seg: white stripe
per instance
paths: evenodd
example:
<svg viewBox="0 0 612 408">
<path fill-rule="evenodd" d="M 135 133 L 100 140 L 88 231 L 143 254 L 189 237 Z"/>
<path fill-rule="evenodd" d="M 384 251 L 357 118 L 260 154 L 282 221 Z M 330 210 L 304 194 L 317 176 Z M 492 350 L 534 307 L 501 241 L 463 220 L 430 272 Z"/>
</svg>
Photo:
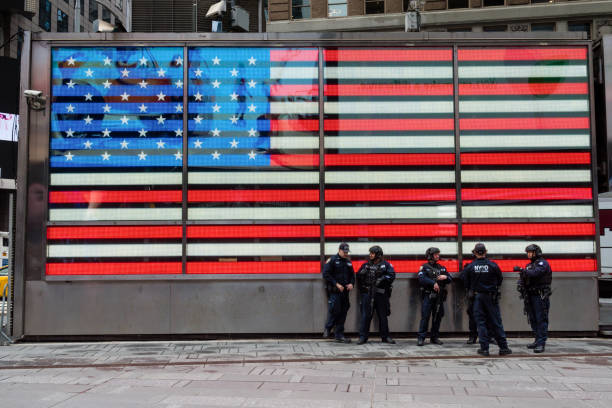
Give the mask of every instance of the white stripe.
<svg viewBox="0 0 612 408">
<path fill-rule="evenodd" d="M 589 170 L 463 170 L 461 173 L 461 181 L 464 183 L 473 183 L 477 182 L 482 183 L 509 182 L 507 183 L 536 182 L 590 182 L 591 178 L 591 174 Z"/>
<path fill-rule="evenodd" d="M 609 199 L 612 197 L 599 197 L 598 202 L 598 206 L 600 210 L 605 209 L 612 209 L 612 200 Z"/>
<path fill-rule="evenodd" d="M 378 67 L 325 67 L 324 78 L 355 79 L 391 79 L 398 78 L 405 79 L 422 78 L 433 79 L 452 78 L 453 72 L 452 66 L 433 66 L 389 67 L 382 66 Z"/>
<path fill-rule="evenodd" d="M 288 243 L 276 242 L 274 243 L 195 243 L 187 245 L 187 256 L 213 256 L 215 257 L 228 256 L 319 256 L 320 252 L 320 243 Z"/>
<path fill-rule="evenodd" d="M 544 254 L 550 253 L 559 254 L 590 254 L 595 252 L 595 242 L 590 241 L 522 241 L 492 241 L 484 242 L 488 252 L 496 254 L 525 254 L 525 249 L 527 245 L 535 243 L 541 247 Z M 462 248 L 463 254 L 471 253 L 477 241 L 464 241 Z"/>
<path fill-rule="evenodd" d="M 562 100 L 547 100 L 498 100 L 460 101 L 459 108 L 461 113 L 497 113 L 504 112 L 521 113 L 544 112 L 588 112 L 588 102 L 586 99 Z"/>
<path fill-rule="evenodd" d="M 180 244 L 103 244 L 81 245 L 63 245 L 51 244 L 47 246 L 47 257 L 60 258 L 65 257 L 69 258 L 90 257 L 178 257 L 182 256 L 182 245 Z"/>
<path fill-rule="evenodd" d="M 452 171 L 417 171 L 326 171 L 325 176 L 325 182 L 329 184 L 371 184 L 392 183 L 403 184 L 426 183 L 430 184 L 439 183 L 455 183 L 455 173 Z"/>
<path fill-rule="evenodd" d="M 318 78 L 318 67 L 270 67 L 270 79 L 305 79 Z"/>
<path fill-rule="evenodd" d="M 73 209 L 49 209 L 49 221 L 139 221 L 162 220 L 181 220 L 182 214 L 182 209 L 180 208 L 95 208 Z"/>
<path fill-rule="evenodd" d="M 59 186 L 84 185 L 179 185 L 182 183 L 182 176 L 181 172 L 153 172 L 147 173 L 144 172 L 140 173 L 51 173 L 50 185 Z"/>
<path fill-rule="evenodd" d="M 270 113 L 275 114 L 319 114 L 319 106 L 318 102 L 270 102 Z"/>
<path fill-rule="evenodd" d="M 239 171 L 235 172 L 189 172 L 189 183 L 192 184 L 319 184 L 319 173 L 311 171 L 306 172 L 280 171 L 258 172 Z"/>
<path fill-rule="evenodd" d="M 532 148 L 546 147 L 563 148 L 586 148 L 590 147 L 590 135 L 586 134 L 556 135 L 536 135 L 530 134 L 528 135 L 481 135 L 471 136 L 461 135 L 460 143 L 462 148 L 517 148 L 521 147 Z"/>
<path fill-rule="evenodd" d="M 302 219 L 319 219 L 319 207 L 256 207 L 252 208 L 248 207 L 206 208 L 199 208 L 195 207 L 188 210 L 188 216 L 190 220 L 269 220 Z"/>
<path fill-rule="evenodd" d="M 415 136 L 411 135 L 401 136 L 380 136 L 375 136 L 352 137 L 346 136 L 327 136 L 324 138 L 325 148 L 352 148 L 356 149 L 361 148 L 382 148 L 387 147 L 396 149 L 405 148 L 454 148 L 454 136 Z"/>
<path fill-rule="evenodd" d="M 379 245 L 383 248 L 384 255 L 423 255 L 425 251 L 428 247 L 436 247 L 440 249 L 442 255 L 456 255 L 458 247 L 456 242 L 384 242 L 380 243 L 372 242 L 347 242 L 351 250 L 351 254 L 358 255 L 368 254 L 370 246 Z M 325 243 L 325 252 L 326 256 L 335 254 L 338 250 L 338 243 Z"/>
<path fill-rule="evenodd" d="M 395 113 L 414 114 L 437 113 L 453 113 L 453 100 L 448 101 L 408 102 L 409 101 L 399 102 L 378 102 L 326 102 L 324 109 L 326 114 L 391 114 Z"/>
<path fill-rule="evenodd" d="M 538 206 L 534 205 L 532 206 L 462 206 L 462 214 L 464 218 L 546 218 L 553 217 L 557 218 L 578 217 L 593 217 L 593 208 L 589 205 L 546 205 Z"/>
<path fill-rule="evenodd" d="M 317 137 L 300 136 L 282 137 L 272 136 L 274 137 L 270 137 L 270 145 L 271 149 L 319 149 L 319 138 Z"/>
<path fill-rule="evenodd" d="M 518 66 L 514 65 L 502 66 L 495 65 L 491 66 L 486 66 L 481 65 L 477 66 L 459 66 L 459 79 L 470 78 L 524 78 L 547 77 L 587 77 L 587 65 L 522 65 Z"/>
<path fill-rule="evenodd" d="M 325 217 L 328 219 L 419 219 L 434 218 L 443 219 L 456 217 L 456 207 L 453 205 L 447 205 L 443 206 L 431 206 L 379 207 L 325 207 Z"/>
</svg>

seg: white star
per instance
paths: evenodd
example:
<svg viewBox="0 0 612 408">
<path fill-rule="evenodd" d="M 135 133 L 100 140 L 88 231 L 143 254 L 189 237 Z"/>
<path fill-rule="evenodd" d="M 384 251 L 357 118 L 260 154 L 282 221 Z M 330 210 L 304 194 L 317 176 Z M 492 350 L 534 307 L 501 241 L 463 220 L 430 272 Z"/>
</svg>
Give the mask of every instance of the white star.
<svg viewBox="0 0 612 408">
<path fill-rule="evenodd" d="M 140 112 L 146 112 L 148 108 L 146 105 L 142 104 L 139 107 Z"/>
<path fill-rule="evenodd" d="M 70 80 L 70 81 L 65 84 L 69 87 L 67 88 L 75 88 L 73 87 L 77 84 L 71 80 L 73 79 Z"/>
<path fill-rule="evenodd" d="M 127 149 L 128 147 L 129 142 L 128 142 L 124 139 L 121 143 L 120 141 L 121 149 Z"/>
<path fill-rule="evenodd" d="M 139 64 L 142 65 L 147 65 L 148 61 L 148 59 L 144 56 L 140 59 L 139 60 Z"/>
<path fill-rule="evenodd" d="M 200 68 L 197 68 L 194 72 L 195 76 L 197 77 L 201 77 L 201 76 L 203 72 Z"/>
<path fill-rule="evenodd" d="M 160 149 L 165 148 L 165 142 L 163 142 L 160 138 L 159 142 L 155 142 L 157 143 L 157 148 Z"/>
<path fill-rule="evenodd" d="M 66 130 L 66 137 L 73 137 L 74 133 L 74 132 L 70 127 L 67 132 Z"/>
<path fill-rule="evenodd" d="M 119 96 L 121 96 L 121 100 L 124 101 L 128 101 L 130 95 L 125 92 L 124 90 L 124 93 Z"/>
<path fill-rule="evenodd" d="M 176 65 L 181 65 L 183 64 L 183 60 L 182 57 L 178 56 L 175 60 L 176 61 L 174 61 Z"/>
<path fill-rule="evenodd" d="M 158 101 L 164 101 L 164 99 L 166 96 L 161 90 L 160 93 L 157 95 L 156 96 L 158 97 Z"/>
<path fill-rule="evenodd" d="M 103 152 L 105 153 L 101 155 L 101 156 L 103 160 L 104 161 L 108 161 L 111 156 L 111 155 L 106 152 Z"/>
<path fill-rule="evenodd" d="M 255 80 L 251 80 L 248 82 L 248 86 L 251 88 L 255 88 L 255 87 L 257 83 L 258 82 L 253 81 Z"/>
<path fill-rule="evenodd" d="M 123 78 L 128 77 L 129 77 L 129 75 L 130 71 L 125 68 L 124 69 L 120 71 L 122 75 Z"/>
<path fill-rule="evenodd" d="M 248 108 L 249 112 L 255 112 L 256 108 L 257 107 L 253 104 L 250 104 Z"/>
<path fill-rule="evenodd" d="M 238 94 L 236 94 L 235 92 L 230 95 L 232 101 L 233 100 L 237 100 L 238 98 Z"/>
<path fill-rule="evenodd" d="M 178 137 L 183 135 L 183 131 L 182 129 L 178 129 L 176 130 L 175 131 L 175 136 Z"/>
<path fill-rule="evenodd" d="M 67 106 L 66 107 L 67 112 L 72 113 L 74 112 L 74 106 L 70 104 Z"/>
<path fill-rule="evenodd" d="M 216 151 L 215 152 L 211 154 L 214 161 L 215 160 L 219 160 L 221 154 Z"/>
<path fill-rule="evenodd" d="M 213 61 L 213 65 L 220 65 L 220 61 L 222 61 L 216 56 L 215 56 L 212 61 Z"/>
<path fill-rule="evenodd" d="M 138 154 L 139 160 L 146 160 L 147 154 L 143 153 L 145 152 L 143 151 L 142 150 L 140 154 Z"/>
<path fill-rule="evenodd" d="M 257 135 L 256 129 L 252 128 L 248 130 L 249 137 L 256 137 Z"/>
<path fill-rule="evenodd" d="M 86 102 L 87 100 L 92 101 L 92 96 L 94 96 L 90 93 L 88 93 L 84 95 Z"/>
<path fill-rule="evenodd" d="M 64 155 L 66 157 L 66 161 L 72 161 L 72 160 L 74 156 L 74 155 L 70 153 L 72 152 L 68 152 L 68 153 Z"/>
<path fill-rule="evenodd" d="M 198 124 L 200 124 L 203 119 L 204 118 L 200 117 L 200 115 L 197 115 L 194 119 L 194 121 Z"/>
<path fill-rule="evenodd" d="M 105 113 L 109 113 L 111 110 L 111 106 L 107 104 L 104 107 L 103 105 L 103 110 Z"/>
<path fill-rule="evenodd" d="M 127 125 L 129 121 L 129 118 L 125 115 L 120 118 L 122 125 Z"/>
<path fill-rule="evenodd" d="M 219 112 L 220 110 L 220 108 L 221 106 L 217 104 L 216 104 L 212 106 L 213 112 Z"/>
<path fill-rule="evenodd" d="M 89 67 L 85 72 L 86 76 L 89 77 L 93 77 L 93 69 L 92 71 Z"/>
<path fill-rule="evenodd" d="M 164 77 L 166 72 L 163 68 L 161 68 L 157 71 L 158 77 Z"/>
<path fill-rule="evenodd" d="M 75 65 L 75 61 L 76 61 L 72 56 L 67 60 L 67 64 L 70 65 L 74 66 Z"/>
<path fill-rule="evenodd" d="M 142 80 L 139 84 L 141 88 L 145 89 L 146 87 L 147 89 L 148 83 L 144 80 Z"/>
<path fill-rule="evenodd" d="M 93 117 L 92 119 L 89 115 L 84 119 L 85 123 L 85 124 L 90 125 L 92 123 L 93 119 Z"/>
<path fill-rule="evenodd" d="M 110 81 L 106 80 L 103 84 L 104 88 L 106 89 L 110 89 L 111 83 Z"/>
<path fill-rule="evenodd" d="M 220 130 L 218 128 L 214 128 L 216 129 L 211 130 L 212 135 L 215 136 L 220 136 Z"/>
<path fill-rule="evenodd" d="M 91 143 L 88 139 L 87 141 L 83 143 L 86 149 L 91 149 L 92 143 L 92 141 Z"/>
<path fill-rule="evenodd" d="M 178 88 L 182 88 L 183 86 L 183 82 L 180 80 L 179 80 L 175 82 L 175 86 Z"/>
<path fill-rule="evenodd" d="M 231 120 L 232 124 L 237 124 L 239 118 L 235 115 L 234 114 L 231 118 L 230 116 L 230 122 Z"/>
<path fill-rule="evenodd" d="M 252 55 L 252 57 L 248 59 L 249 63 L 249 65 L 254 65 L 256 64 L 256 60 Z"/>
<path fill-rule="evenodd" d="M 251 152 L 248 153 L 249 159 L 250 160 L 255 160 L 256 154 L 252 149 Z"/>
<path fill-rule="evenodd" d="M 219 88 L 219 87 L 221 83 L 221 82 L 216 79 L 214 79 L 216 80 L 210 83 L 213 85 L 213 88 Z"/>
<path fill-rule="evenodd" d="M 231 148 L 237 148 L 239 143 L 239 142 L 234 139 L 230 142 Z"/>
<path fill-rule="evenodd" d="M 111 132 L 108 128 L 104 128 L 106 129 L 102 131 L 103 137 L 110 137 Z"/>
<path fill-rule="evenodd" d="M 194 96 L 196 101 L 201 101 L 203 96 L 203 95 L 199 93 L 199 90 Z"/>
<path fill-rule="evenodd" d="M 104 60 L 104 64 L 105 66 L 108 65 L 110 66 L 112 62 L 112 61 L 107 55 Z"/>
<path fill-rule="evenodd" d="M 237 71 L 234 67 L 230 72 L 231 76 L 233 77 L 237 77 L 238 73 L 238 69 Z"/>
<path fill-rule="evenodd" d="M 202 143 L 198 138 L 194 143 L 195 148 L 202 148 Z"/>
<path fill-rule="evenodd" d="M 139 133 L 139 137 L 146 137 L 146 136 L 148 132 L 148 131 L 144 129 L 140 129 L 142 130 L 138 131 Z"/>
<path fill-rule="evenodd" d="M 179 113 L 183 112 L 183 108 L 182 104 L 177 104 L 175 107 L 176 112 Z"/>
<path fill-rule="evenodd" d="M 167 120 L 161 115 L 156 119 L 158 123 L 159 124 L 163 124 L 161 125 L 165 124 L 165 120 Z"/>
<path fill-rule="evenodd" d="M 182 153 L 179 151 L 178 151 L 173 155 L 175 156 L 175 160 L 182 160 Z"/>
</svg>

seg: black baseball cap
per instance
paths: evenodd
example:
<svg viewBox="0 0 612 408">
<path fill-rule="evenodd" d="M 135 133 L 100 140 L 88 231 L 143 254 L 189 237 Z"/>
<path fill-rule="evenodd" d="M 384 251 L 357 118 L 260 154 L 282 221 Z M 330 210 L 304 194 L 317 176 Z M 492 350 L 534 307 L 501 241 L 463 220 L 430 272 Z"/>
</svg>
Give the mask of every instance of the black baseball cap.
<svg viewBox="0 0 612 408">
<path fill-rule="evenodd" d="M 483 255 L 484 254 L 488 251 L 483 243 L 477 243 L 474 248 L 472 252 L 475 254 Z"/>
<path fill-rule="evenodd" d="M 350 252 L 349 246 L 350 245 L 345 242 L 343 242 L 339 245 L 339 249 L 344 251 L 346 252 Z"/>
</svg>

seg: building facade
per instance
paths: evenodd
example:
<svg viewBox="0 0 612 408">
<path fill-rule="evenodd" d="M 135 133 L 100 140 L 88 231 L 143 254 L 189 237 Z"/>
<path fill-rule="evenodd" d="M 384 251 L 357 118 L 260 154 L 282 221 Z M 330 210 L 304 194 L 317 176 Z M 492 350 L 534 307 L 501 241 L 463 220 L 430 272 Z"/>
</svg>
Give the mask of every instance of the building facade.
<svg viewBox="0 0 612 408">
<path fill-rule="evenodd" d="M 420 14 L 420 31 L 462 32 L 480 32 L 579 31 L 586 32 L 589 38 L 596 38 L 612 29 L 612 1 L 606 0 L 269 0 L 269 10 L 266 31 L 275 32 L 325 31 L 403 31 L 405 27 L 405 12 L 418 10 Z"/>
</svg>

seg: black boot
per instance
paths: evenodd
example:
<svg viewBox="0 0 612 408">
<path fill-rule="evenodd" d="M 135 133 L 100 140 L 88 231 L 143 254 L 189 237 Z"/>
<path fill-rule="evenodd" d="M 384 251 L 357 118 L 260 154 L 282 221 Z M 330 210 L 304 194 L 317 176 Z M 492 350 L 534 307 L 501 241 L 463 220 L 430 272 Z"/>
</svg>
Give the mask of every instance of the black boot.
<svg viewBox="0 0 612 408">
<path fill-rule="evenodd" d="M 437 338 L 431 338 L 430 342 L 433 344 L 440 345 L 444 344 L 443 343 L 440 339 L 436 337 Z"/>
<path fill-rule="evenodd" d="M 534 349 L 534 353 L 541 353 L 545 352 L 545 345 L 543 344 L 539 344 L 541 345 L 537 345 Z"/>
<path fill-rule="evenodd" d="M 501 347 L 499 350 L 499 354 L 500 356 L 512 354 L 512 350 L 506 345 L 505 347 Z"/>
<path fill-rule="evenodd" d="M 322 337 L 327 339 L 328 337 L 329 339 L 331 334 L 330 329 L 326 328 L 325 328 L 323 333 Z"/>
<path fill-rule="evenodd" d="M 489 350 L 479 349 L 478 348 L 477 353 L 483 356 L 488 357 L 490 355 Z"/>
<path fill-rule="evenodd" d="M 466 343 L 467 344 L 475 344 L 477 341 L 477 336 L 474 336 L 470 335 Z"/>
<path fill-rule="evenodd" d="M 392 338 L 388 337 L 384 337 L 383 339 L 382 337 L 382 342 L 385 343 L 392 344 L 396 344 L 396 343 Z"/>
<path fill-rule="evenodd" d="M 418 338 L 417 345 L 418 346 L 424 346 L 424 345 L 425 342 L 423 338 Z"/>
<path fill-rule="evenodd" d="M 367 341 L 368 340 L 362 337 L 360 337 L 357 343 L 357 345 L 361 345 L 366 343 Z"/>
<path fill-rule="evenodd" d="M 537 346 L 537 344 L 534 340 L 534 342 L 529 344 L 526 346 L 528 350 L 529 349 L 535 349 Z"/>
</svg>

